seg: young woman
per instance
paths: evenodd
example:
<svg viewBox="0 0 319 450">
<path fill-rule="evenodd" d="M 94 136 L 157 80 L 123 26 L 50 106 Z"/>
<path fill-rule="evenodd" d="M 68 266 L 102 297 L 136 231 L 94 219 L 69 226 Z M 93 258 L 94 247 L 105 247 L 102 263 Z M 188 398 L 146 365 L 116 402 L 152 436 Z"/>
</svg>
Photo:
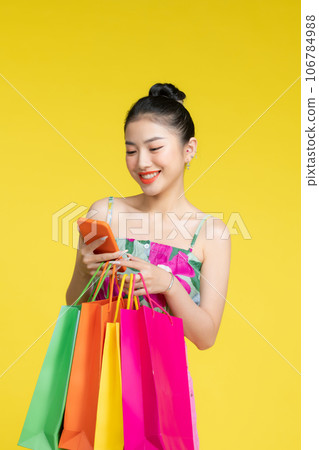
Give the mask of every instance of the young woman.
<svg viewBox="0 0 319 450">
<path fill-rule="evenodd" d="M 107 197 L 93 203 L 87 216 L 99 220 L 106 220 L 110 225 L 120 250 L 128 250 L 129 259 L 113 262 L 119 266 L 123 263 L 127 268 L 126 273 L 141 272 L 150 296 L 171 314 L 183 319 L 184 335 L 201 350 L 211 348 L 215 342 L 223 313 L 227 291 L 230 263 L 231 244 L 229 231 L 222 220 L 202 212 L 186 199 L 184 191 L 184 170 L 196 153 L 197 143 L 193 121 L 183 102 L 186 96 L 172 84 L 156 83 L 149 91 L 149 95 L 138 100 L 128 112 L 124 127 L 126 151 L 126 162 L 129 173 L 141 188 L 142 194 L 126 197 Z M 72 304 L 78 297 L 101 262 L 115 260 L 121 253 L 94 254 L 93 250 L 102 244 L 102 239 L 86 245 L 80 235 L 79 247 L 73 276 L 66 295 L 67 304 Z M 137 274 L 133 294 L 139 297 L 140 304 L 149 306 L 141 278 Z M 192 378 L 188 374 L 192 401 L 192 414 L 195 448 L 199 448 Z M 109 279 L 105 279 L 104 292 L 99 292 L 97 299 L 104 298 Z M 129 276 L 125 278 L 124 293 L 128 293 Z M 80 299 L 85 302 L 91 293 L 91 289 Z M 114 284 L 114 295 L 119 292 Z M 124 273 L 116 271 L 119 277 Z"/>
</svg>

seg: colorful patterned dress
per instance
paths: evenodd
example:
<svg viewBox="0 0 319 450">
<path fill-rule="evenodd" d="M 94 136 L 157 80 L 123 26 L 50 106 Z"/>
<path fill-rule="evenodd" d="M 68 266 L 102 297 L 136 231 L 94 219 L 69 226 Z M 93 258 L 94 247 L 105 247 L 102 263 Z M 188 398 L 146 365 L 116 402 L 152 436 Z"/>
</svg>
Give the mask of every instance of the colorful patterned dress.
<svg viewBox="0 0 319 450">
<path fill-rule="evenodd" d="M 196 304 L 200 305 L 200 270 L 203 263 L 191 252 L 196 241 L 197 237 L 204 222 L 210 215 L 206 215 L 201 221 L 197 228 L 192 240 L 190 248 L 188 250 L 154 242 L 147 240 L 140 240 L 128 238 L 115 238 L 120 250 L 128 250 L 129 253 L 153 264 L 157 265 L 159 264 L 168 266 Z M 189 370 L 188 375 L 191 400 L 191 407 L 194 441 L 195 450 L 199 449 L 199 440 L 196 422 L 196 414 L 193 383 Z M 149 294 L 151 298 L 161 305 L 170 314 L 172 314 L 163 294 L 158 293 L 156 294 Z M 96 298 L 96 300 L 107 298 L 108 291 L 109 277 L 106 277 L 105 281 Z M 106 221 L 110 225 L 111 223 L 113 202 L 114 196 L 108 197 L 108 209 Z M 138 296 L 140 304 L 150 307 L 150 303 L 147 300 L 146 296 Z M 137 269 L 127 268 L 126 271 L 120 273 L 138 273 Z M 119 293 L 115 283 L 113 294 L 116 295 Z M 162 312 L 160 308 L 154 307 L 155 311 Z M 185 341 L 186 356 L 187 352 L 186 342 Z"/>
</svg>

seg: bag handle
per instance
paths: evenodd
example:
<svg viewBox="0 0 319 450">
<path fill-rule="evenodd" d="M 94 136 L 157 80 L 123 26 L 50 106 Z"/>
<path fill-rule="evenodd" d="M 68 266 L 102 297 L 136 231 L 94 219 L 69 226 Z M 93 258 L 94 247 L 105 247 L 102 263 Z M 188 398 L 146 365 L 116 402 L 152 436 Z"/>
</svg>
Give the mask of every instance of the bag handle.
<svg viewBox="0 0 319 450">
<path fill-rule="evenodd" d="M 115 267 L 113 264 L 112 269 L 112 274 L 109 281 L 110 286 L 110 290 L 108 298 L 109 302 L 108 303 L 108 312 L 112 311 L 111 310 L 111 305 L 113 297 L 114 281 L 114 280 L 116 277 L 115 271 Z M 104 282 L 105 276 L 104 278 L 102 283 Z"/>
<path fill-rule="evenodd" d="M 88 300 L 88 302 L 94 301 L 98 293 L 103 286 L 104 281 L 108 273 L 112 266 L 111 262 L 107 262 L 104 267 L 97 286 L 94 292 L 90 296 Z M 119 291 L 119 287 L 115 269 L 115 268 L 114 264 L 113 267 L 112 274 L 109 281 L 108 288 L 107 300 L 109 300 L 108 309 L 110 313 L 114 286 L 114 280 L 116 283 Z M 123 304 L 123 298 L 121 294 L 121 300 Z"/>
<path fill-rule="evenodd" d="M 137 273 L 139 274 L 142 280 L 146 294 L 146 295 L 148 298 L 152 308 L 153 314 L 153 318 L 154 316 L 154 308 L 152 304 L 153 303 L 162 310 L 163 310 L 165 314 L 169 316 L 172 326 L 173 324 L 173 323 L 171 315 L 161 306 L 154 300 L 150 298 L 148 291 L 145 284 L 144 278 L 141 272 Z M 140 307 L 140 304 L 139 305 Z"/>
<path fill-rule="evenodd" d="M 116 274 L 114 270 L 112 273 L 112 277 L 108 285 L 108 293 L 110 290 L 110 283 L 112 283 L 112 292 L 113 294 L 114 281 L 115 279 L 116 286 L 117 284 L 118 292 L 120 291 L 120 287 L 118 283 L 117 275 Z M 108 297 L 106 298 L 110 299 L 111 302 L 112 300 L 112 296 L 108 295 Z M 123 256 L 119 256 L 116 260 L 123 258 L 121 257 Z M 123 298 L 121 293 L 121 300 L 123 303 Z"/>
<path fill-rule="evenodd" d="M 119 295 L 118 298 L 122 293 L 122 292 L 124 284 L 125 276 L 126 278 L 127 274 L 124 274 L 122 278 L 122 279 L 119 291 Z M 116 310 L 113 322 L 114 324 L 117 320 L 119 309 L 119 302 L 117 299 L 117 303 Z"/>
<path fill-rule="evenodd" d="M 94 289 L 88 300 L 88 302 L 94 302 L 96 297 L 102 286 L 105 279 L 108 275 L 109 272 L 112 267 L 112 265 L 108 263 L 109 264 L 105 264 L 101 275 L 99 278 L 98 284 L 97 285 L 95 289 L 95 292 Z"/>
<path fill-rule="evenodd" d="M 102 261 L 96 270 L 87 284 L 84 288 L 82 292 L 75 302 L 71 305 L 68 306 L 76 306 L 89 287 L 90 287 L 91 283 L 94 284 L 97 279 L 96 276 L 99 271 L 105 262 L 103 261 Z M 113 265 L 108 262 L 107 263 L 103 269 L 98 285 L 102 287 L 104 280 L 108 274 L 109 271 L 112 266 Z M 93 290 L 87 302 L 91 301 L 92 297 L 94 296 L 93 302 L 94 301 L 97 294 L 97 288 L 94 293 Z M 115 275 L 115 279 L 119 288 L 116 275 Z M 120 299 L 123 300 L 123 298 Z"/>
<path fill-rule="evenodd" d="M 69 306 L 76 306 L 81 298 L 87 290 L 89 286 L 90 286 L 92 281 L 93 281 L 96 276 L 96 275 L 104 263 L 105 262 L 101 262 L 101 263 L 89 281 L 76 301 L 71 305 Z"/>
<path fill-rule="evenodd" d="M 133 301 L 132 297 L 133 297 L 134 288 L 135 280 L 135 274 L 131 273 L 130 276 L 130 281 L 128 297 L 127 305 L 126 309 L 130 309 L 131 305 L 131 300 Z M 127 274 L 123 274 L 118 298 L 122 292 L 124 284 L 125 279 L 127 276 Z M 117 299 L 117 305 L 115 315 L 113 322 L 114 324 L 116 321 L 118 316 L 119 308 L 119 302 Z M 139 309 L 139 307 L 136 296 L 134 296 L 134 298 L 136 309 Z"/>
<path fill-rule="evenodd" d="M 127 309 L 130 309 L 131 305 L 131 299 L 132 301 L 132 307 L 133 305 L 133 295 L 135 283 L 135 279 L 136 275 L 135 273 L 131 273 L 130 276 L 130 284 L 129 288 L 128 297 Z M 137 298 L 138 297 L 134 295 L 135 308 L 136 310 L 140 308 L 139 302 Z"/>
</svg>

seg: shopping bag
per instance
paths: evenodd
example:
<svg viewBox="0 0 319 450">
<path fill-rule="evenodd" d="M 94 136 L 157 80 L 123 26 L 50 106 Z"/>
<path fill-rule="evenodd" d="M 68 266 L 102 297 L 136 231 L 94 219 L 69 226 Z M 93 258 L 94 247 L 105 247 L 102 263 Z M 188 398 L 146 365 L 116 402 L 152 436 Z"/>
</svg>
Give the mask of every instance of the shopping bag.
<svg viewBox="0 0 319 450">
<path fill-rule="evenodd" d="M 93 450 L 94 441 L 97 407 L 105 333 L 106 323 L 114 319 L 117 303 L 113 298 L 113 286 L 116 279 L 115 266 L 113 266 L 109 299 L 94 301 L 97 295 L 101 286 L 111 267 L 111 263 L 107 265 L 103 271 L 98 285 L 92 299 L 86 303 L 82 304 L 81 313 L 76 340 L 64 415 L 63 428 L 59 443 L 59 448 L 74 450 Z M 119 301 L 124 305 L 124 300 L 120 297 Z"/>
<path fill-rule="evenodd" d="M 122 382 L 123 424 L 125 450 L 141 449 L 186 450 L 194 450 L 187 366 L 183 326 L 182 319 L 170 315 L 153 300 L 149 296 L 142 274 L 140 274 L 151 308 L 143 305 L 136 310 L 122 309 L 120 313 L 121 360 Z M 161 308 L 164 314 L 154 310 L 153 303 Z"/>
<path fill-rule="evenodd" d="M 75 303 L 71 306 L 65 305 L 62 306 L 46 353 L 32 398 L 21 433 L 18 444 L 20 446 L 36 450 L 45 450 L 58 449 L 58 443 L 63 416 L 76 338 L 81 308 L 82 305 L 77 305 L 79 301 L 93 281 L 96 275 L 103 263 L 102 263 L 92 277 Z"/>
<path fill-rule="evenodd" d="M 124 443 L 123 426 L 122 395 L 121 368 L 120 345 L 120 330 L 119 325 L 116 321 L 119 314 L 119 303 L 118 301 L 115 316 L 113 322 L 106 323 L 106 329 L 104 349 L 99 391 L 94 444 L 94 450 L 103 450 L 107 449 L 118 450 L 123 450 Z M 127 306 L 128 310 L 131 306 L 135 280 L 135 276 L 131 272 Z M 119 291 L 119 296 L 121 295 L 127 274 L 123 274 L 121 285 Z M 134 297 L 136 303 L 136 296 Z"/>
</svg>

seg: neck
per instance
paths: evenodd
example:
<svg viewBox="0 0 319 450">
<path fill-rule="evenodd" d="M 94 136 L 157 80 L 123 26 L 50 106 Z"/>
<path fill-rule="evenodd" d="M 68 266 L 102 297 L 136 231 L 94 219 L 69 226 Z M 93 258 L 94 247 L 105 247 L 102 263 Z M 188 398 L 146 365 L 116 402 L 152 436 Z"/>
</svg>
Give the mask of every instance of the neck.
<svg viewBox="0 0 319 450">
<path fill-rule="evenodd" d="M 149 195 L 142 193 L 140 197 L 140 210 L 147 212 L 160 212 L 164 214 L 168 212 L 180 213 L 183 214 L 185 210 L 189 209 L 190 205 L 184 194 L 184 185 L 178 187 L 176 186 L 171 186 L 158 194 L 153 195 Z"/>
</svg>

